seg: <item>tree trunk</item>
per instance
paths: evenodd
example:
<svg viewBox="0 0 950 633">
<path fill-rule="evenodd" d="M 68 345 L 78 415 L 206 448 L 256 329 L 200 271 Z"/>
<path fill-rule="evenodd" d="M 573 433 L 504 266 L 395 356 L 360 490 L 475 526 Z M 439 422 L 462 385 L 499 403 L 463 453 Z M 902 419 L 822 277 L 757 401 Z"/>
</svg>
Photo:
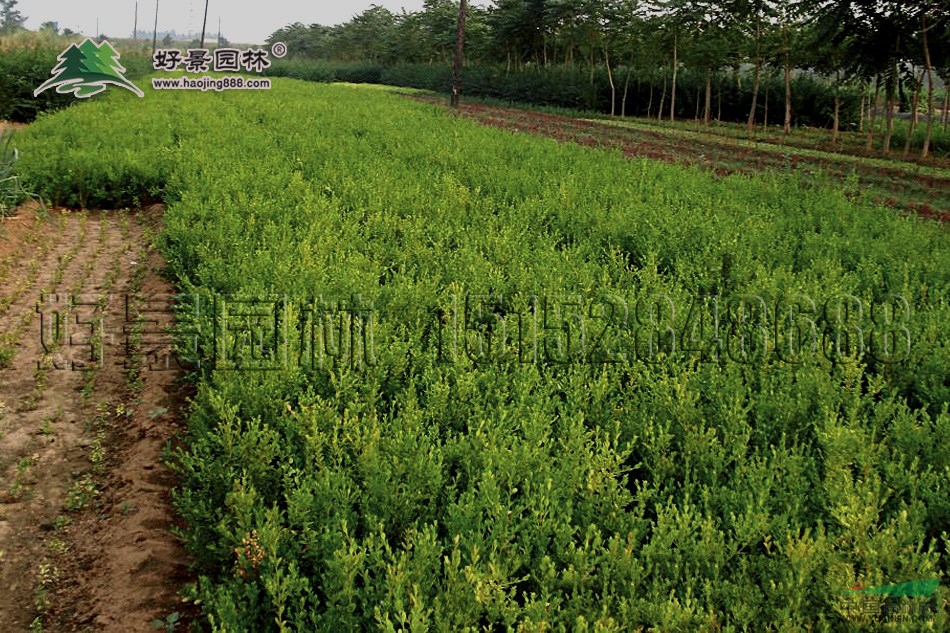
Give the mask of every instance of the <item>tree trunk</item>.
<svg viewBox="0 0 950 633">
<path fill-rule="evenodd" d="M 926 12 L 921 15 L 922 26 L 921 31 L 925 62 L 925 68 L 928 81 L 928 90 L 927 121 L 924 141 L 921 154 L 921 158 L 927 158 L 929 154 L 929 149 L 932 132 L 932 124 L 934 113 L 933 93 L 934 88 L 932 63 L 929 48 L 927 34 Z"/>
<path fill-rule="evenodd" d="M 840 95 L 836 87 L 834 102 L 833 138 L 832 141 L 832 145 L 836 147 L 840 137 L 839 121 L 840 107 Z"/>
<path fill-rule="evenodd" d="M 707 67 L 706 72 L 706 86 L 705 101 L 704 124 L 707 128 L 711 122 L 712 91 L 711 68 Z"/>
<path fill-rule="evenodd" d="M 722 113 L 722 81 L 721 74 L 719 80 L 717 83 L 717 114 L 716 118 L 717 124 L 722 120 L 721 111 Z"/>
<path fill-rule="evenodd" d="M 786 32 L 785 50 L 784 57 L 785 108 L 784 125 L 784 136 L 790 134 L 791 128 L 792 109 L 791 104 L 791 88 L 790 84 L 791 72 L 789 55 L 789 51 Z"/>
<path fill-rule="evenodd" d="M 650 80 L 650 90 L 649 95 L 648 102 L 647 119 L 652 118 L 652 106 L 654 95 L 654 88 L 652 78 Z"/>
<path fill-rule="evenodd" d="M 906 91 L 904 87 L 905 82 L 903 77 L 898 70 L 897 78 L 898 98 L 896 102 L 897 108 L 897 112 L 901 113 L 909 110 L 909 105 Z M 913 81 L 913 73 L 911 78 Z"/>
<path fill-rule="evenodd" d="M 915 76 L 914 92 L 912 98 L 912 115 L 907 136 L 905 142 L 903 153 L 906 157 L 909 154 L 913 135 L 915 133 L 919 120 L 918 110 L 919 106 L 920 96 L 923 84 L 923 72 L 919 77 Z"/>
<path fill-rule="evenodd" d="M 626 119 L 626 107 L 628 95 L 628 92 L 631 74 L 631 68 L 629 64 L 627 66 L 621 105 L 621 117 Z M 637 85 L 639 90 L 639 79 Z"/>
<path fill-rule="evenodd" d="M 632 116 L 640 116 L 640 108 L 642 88 L 642 78 L 638 75 L 636 82 L 636 94 Z"/>
<path fill-rule="evenodd" d="M 889 76 L 887 80 L 885 114 L 885 134 L 883 146 L 883 154 L 890 154 L 890 147 L 893 130 L 893 111 L 895 94 L 896 72 L 896 66 L 893 65 L 889 70 Z"/>
<path fill-rule="evenodd" d="M 661 95 L 661 99 L 658 110 L 658 117 L 657 115 L 658 122 L 662 120 L 664 109 L 664 105 L 666 96 L 667 80 L 664 72 L 663 82 L 663 86 Z"/>
<path fill-rule="evenodd" d="M 862 88 L 860 108 L 859 123 L 859 133 L 863 133 L 864 131 L 865 104 L 867 95 L 867 84 L 862 81 Z"/>
<path fill-rule="evenodd" d="M 880 84 L 881 76 L 879 72 L 875 77 L 875 88 L 873 98 L 869 98 L 868 116 L 867 131 L 866 150 L 871 151 L 873 147 L 873 138 L 875 118 L 876 118 L 875 113 L 878 103 L 880 91 Z"/>
<path fill-rule="evenodd" d="M 677 35 L 674 34 L 673 61 L 673 68 L 671 88 L 670 111 L 669 117 L 671 122 L 675 122 L 675 102 L 678 65 L 678 50 L 677 46 L 678 44 Z"/>
<path fill-rule="evenodd" d="M 767 131 L 768 126 L 769 104 L 769 87 L 767 84 L 766 87 L 764 97 L 764 111 L 763 130 Z"/>
<path fill-rule="evenodd" d="M 615 112 L 616 100 L 616 88 L 610 62 L 607 42 L 604 43 L 604 53 L 606 69 L 607 69 L 608 79 L 611 91 L 611 101 L 610 116 L 615 118 L 616 110 Z"/>
<path fill-rule="evenodd" d="M 700 105 L 701 99 L 700 100 L 701 93 L 701 89 L 697 88 L 695 99 L 694 122 L 699 122 Z"/>
<path fill-rule="evenodd" d="M 922 70 L 919 76 L 915 77 L 915 91 L 912 100 L 912 118 L 915 126 L 919 125 L 919 112 L 920 98 L 922 93 L 924 76 L 926 71 Z"/>
<path fill-rule="evenodd" d="M 592 42 L 590 48 L 589 62 L 590 70 L 590 75 L 589 77 L 591 86 L 594 87 L 595 73 L 595 52 L 594 47 Z"/>
<path fill-rule="evenodd" d="M 762 65 L 762 61 L 760 51 L 760 38 L 758 26 L 757 25 L 756 42 L 756 62 L 753 85 L 752 103 L 749 114 L 747 124 L 747 131 L 750 138 L 753 134 L 758 95 L 760 84 Z"/>
<path fill-rule="evenodd" d="M 455 57 L 453 67 L 453 88 L 451 98 L 451 106 L 458 109 L 462 87 L 462 67 L 464 56 L 464 37 L 467 7 L 467 0 L 461 0 L 460 4 L 457 28 L 457 33 Z"/>
<path fill-rule="evenodd" d="M 948 121 L 948 114 L 950 114 L 950 86 L 945 86 L 945 90 L 943 107 L 942 118 L 942 131 L 946 132 Z"/>
</svg>

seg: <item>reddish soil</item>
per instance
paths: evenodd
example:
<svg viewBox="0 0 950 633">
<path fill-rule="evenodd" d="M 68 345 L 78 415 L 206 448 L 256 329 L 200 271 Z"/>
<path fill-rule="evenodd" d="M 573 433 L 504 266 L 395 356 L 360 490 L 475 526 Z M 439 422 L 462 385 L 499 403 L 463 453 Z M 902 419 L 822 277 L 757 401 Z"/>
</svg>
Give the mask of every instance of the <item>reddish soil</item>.
<svg viewBox="0 0 950 633">
<path fill-rule="evenodd" d="M 795 147 L 767 145 L 772 151 L 744 146 L 727 137 L 717 140 L 706 137 L 699 139 L 658 130 L 622 127 L 600 122 L 521 109 L 463 103 L 459 110 L 461 114 L 487 125 L 516 132 L 527 132 L 587 146 L 619 149 L 627 158 L 646 158 L 679 164 L 696 165 L 722 175 L 737 173 L 756 174 L 767 170 L 790 171 L 806 175 L 823 175 L 844 183 L 853 172 L 859 189 L 867 190 L 875 202 L 900 210 L 943 221 L 950 221 L 950 178 L 928 174 L 926 166 L 918 166 L 916 172 L 852 162 L 830 152 L 821 157 L 801 154 Z M 439 98 L 412 95 L 411 98 L 431 103 L 443 103 Z"/>
<path fill-rule="evenodd" d="M 180 409 L 187 395 L 177 382 L 177 371 L 134 370 L 141 351 L 127 346 L 125 298 L 173 292 L 159 275 L 163 263 L 151 245 L 163 208 L 157 207 L 137 212 L 75 212 L 20 209 L 17 215 L 0 221 L 0 417 L 0 587 L 0 632 L 32 631 L 40 624 L 48 631 L 153 631 L 152 620 L 177 612 L 189 616 L 175 592 L 188 580 L 187 555 L 169 530 L 175 521 L 167 494 L 175 479 L 162 462 L 162 450 L 169 437 L 182 433 Z M 93 328 L 78 322 L 102 324 L 100 351 L 87 343 Z M 52 325 L 58 312 L 70 327 L 56 344 Z M 65 297 L 81 298 L 84 303 L 65 313 Z M 38 301 L 48 292 L 52 303 Z"/>
<path fill-rule="evenodd" d="M 16 130 L 26 127 L 25 124 L 4 120 L 0 120 L 0 132 L 2 132 L 8 128 Z"/>
</svg>

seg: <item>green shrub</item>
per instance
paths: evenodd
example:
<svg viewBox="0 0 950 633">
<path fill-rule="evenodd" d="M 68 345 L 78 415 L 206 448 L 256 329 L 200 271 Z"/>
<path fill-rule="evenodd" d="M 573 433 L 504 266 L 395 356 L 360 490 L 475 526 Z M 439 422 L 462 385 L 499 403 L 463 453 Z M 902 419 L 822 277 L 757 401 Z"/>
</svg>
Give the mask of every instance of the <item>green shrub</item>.
<svg viewBox="0 0 950 633">
<path fill-rule="evenodd" d="M 40 120 L 18 138 L 20 174 L 47 197 L 96 198 L 122 200 L 142 181 L 156 184 L 169 204 L 161 246 L 179 289 L 206 300 L 188 325 L 197 338 L 196 394 L 186 443 L 173 454 L 180 482 L 174 498 L 199 580 L 188 591 L 202 606 L 208 629 L 219 631 L 352 630 L 865 630 L 851 586 L 947 577 L 950 411 L 947 406 L 950 243 L 942 226 L 848 199 L 840 192 L 783 175 L 717 178 L 707 173 L 484 127 L 378 90 L 277 80 L 270 92 L 231 94 L 148 93 L 133 109 L 121 93 Z M 913 343 L 903 364 L 866 353 L 848 357 L 817 350 L 756 358 L 736 343 L 760 332 L 754 322 L 723 316 L 726 346 L 718 356 L 688 349 L 710 344 L 709 320 L 686 319 L 701 296 L 729 297 L 760 295 L 776 316 L 795 303 L 794 323 L 813 319 L 824 344 L 854 325 L 881 334 L 906 326 Z M 337 319 L 353 294 L 374 305 L 374 357 L 337 355 L 322 329 L 323 362 L 308 362 L 308 307 Z M 582 298 L 581 313 L 542 320 L 537 364 L 477 354 L 503 316 L 512 334 L 531 297 Z M 253 355 L 237 330 L 226 337 L 212 298 L 286 297 L 289 305 Z M 907 298 L 912 318 L 812 312 L 801 294 L 832 306 L 853 294 L 865 306 L 882 305 L 894 293 Z M 586 320 L 589 344 L 630 355 L 618 363 L 566 363 L 564 345 L 578 316 Z M 444 363 L 454 295 L 478 300 L 487 310 L 464 317 L 457 359 Z M 283 348 L 289 362 L 270 371 L 236 371 L 224 361 L 272 362 Z M 648 341 L 664 343 L 669 324 L 684 349 L 652 356 Z M 941 592 L 929 625 L 934 631 L 948 626 L 948 608 Z M 649 307 L 664 296 L 679 310 L 672 324 Z M 48 156 L 64 146 L 77 148 L 58 165 Z M 609 318 L 604 306 L 627 302 Z"/>
<path fill-rule="evenodd" d="M 69 105 L 74 101 L 73 96 L 58 94 L 54 91 L 47 91 L 34 98 L 33 94 L 36 88 L 49 78 L 50 72 L 57 64 L 57 57 L 62 50 L 51 46 L 35 46 L 35 47 L 6 50 L 0 56 L 0 118 L 20 122 L 31 122 L 39 112 L 60 109 Z"/>
<path fill-rule="evenodd" d="M 512 70 L 501 66 L 474 64 L 465 67 L 463 88 L 466 95 L 553 107 L 610 112 L 611 90 L 606 70 L 599 66 L 592 74 L 589 68 L 554 66 L 544 68 L 530 66 Z M 343 63 L 296 58 L 276 61 L 266 74 L 322 82 L 378 83 L 450 93 L 452 84 L 452 68 L 443 64 L 400 64 L 391 66 L 369 63 Z M 834 95 L 830 85 L 809 75 L 792 78 L 793 125 L 830 127 L 833 119 Z M 731 72 L 716 73 L 714 81 L 713 114 L 725 121 L 746 121 L 751 100 L 751 85 L 747 82 L 739 82 Z M 669 78 L 657 71 L 653 77 L 642 76 L 642 71 L 633 69 L 628 87 L 626 110 L 628 115 L 656 115 L 664 88 L 668 92 Z M 705 73 L 687 69 L 679 74 L 677 94 L 677 118 L 692 119 L 699 105 L 701 117 L 704 97 Z M 761 122 L 768 107 L 772 123 L 780 122 L 784 107 L 784 85 L 780 77 L 765 76 L 762 81 L 758 103 L 758 117 Z M 842 91 L 841 117 L 844 122 L 857 121 L 860 105 L 860 92 L 854 89 L 846 89 Z M 620 113 L 627 71 L 624 66 L 614 70 L 617 89 L 615 108 Z M 664 101 L 668 109 L 669 94 Z"/>
</svg>

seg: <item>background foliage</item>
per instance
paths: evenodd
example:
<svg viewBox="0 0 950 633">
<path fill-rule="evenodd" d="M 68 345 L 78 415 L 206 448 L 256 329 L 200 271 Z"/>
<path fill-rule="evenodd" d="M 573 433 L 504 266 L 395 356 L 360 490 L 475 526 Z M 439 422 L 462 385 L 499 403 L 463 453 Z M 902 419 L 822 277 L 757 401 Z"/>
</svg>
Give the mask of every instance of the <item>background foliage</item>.
<svg viewBox="0 0 950 633">
<path fill-rule="evenodd" d="M 81 37 L 65 37 L 47 33 L 36 33 L 25 32 L 0 39 L 0 119 L 18 122 L 31 122 L 42 112 L 62 109 L 76 102 L 75 96 L 58 94 L 55 90 L 47 90 L 34 97 L 34 91 L 50 78 L 52 69 L 57 66 L 57 58 L 70 43 L 83 41 Z M 140 47 L 133 50 L 122 46 L 121 64 L 128 70 L 124 75 L 132 80 L 152 71 L 150 54 Z"/>
</svg>

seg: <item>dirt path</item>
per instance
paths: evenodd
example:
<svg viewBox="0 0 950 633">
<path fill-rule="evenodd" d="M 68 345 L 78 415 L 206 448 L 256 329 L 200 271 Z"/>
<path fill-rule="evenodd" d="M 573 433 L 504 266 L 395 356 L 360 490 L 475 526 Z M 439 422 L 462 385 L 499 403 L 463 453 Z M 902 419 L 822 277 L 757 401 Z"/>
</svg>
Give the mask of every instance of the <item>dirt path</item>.
<svg viewBox="0 0 950 633">
<path fill-rule="evenodd" d="M 174 480 L 160 460 L 167 437 L 179 433 L 179 408 L 184 399 L 176 371 L 150 371 L 144 352 L 164 341 L 133 333 L 138 309 L 157 307 L 140 299 L 173 292 L 158 274 L 164 264 L 151 246 L 163 209 L 157 207 L 139 212 L 51 212 L 45 220 L 26 210 L 0 223 L 0 415 L 0 588 L 0 631 L 153 631 L 151 621 L 182 610 L 174 592 L 187 580 L 186 554 L 169 532 L 173 520 L 167 493 Z"/>
</svg>

